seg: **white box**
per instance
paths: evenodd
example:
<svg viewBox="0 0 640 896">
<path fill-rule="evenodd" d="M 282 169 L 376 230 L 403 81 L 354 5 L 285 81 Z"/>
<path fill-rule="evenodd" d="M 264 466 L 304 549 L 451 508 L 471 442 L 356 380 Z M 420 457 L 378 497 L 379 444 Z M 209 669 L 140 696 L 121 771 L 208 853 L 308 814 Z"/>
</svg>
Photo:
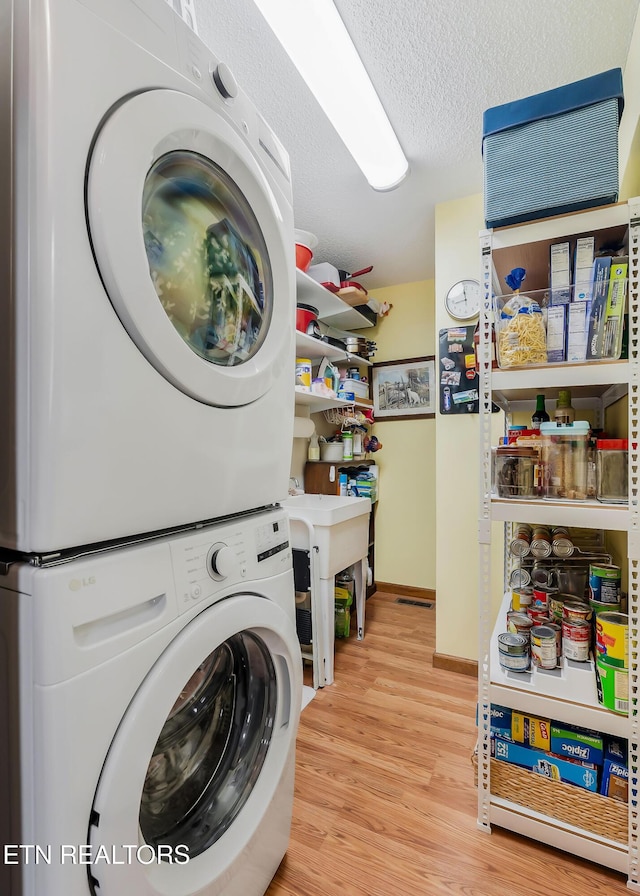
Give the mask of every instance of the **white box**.
<svg viewBox="0 0 640 896">
<path fill-rule="evenodd" d="M 561 362 L 565 360 L 565 305 L 556 305 L 548 308 L 547 315 L 547 360 L 550 362 Z"/>
<path fill-rule="evenodd" d="M 356 397 L 365 398 L 369 398 L 369 383 L 358 380 L 348 378 L 340 382 L 340 388 L 347 392 L 353 392 Z"/>
<path fill-rule="evenodd" d="M 563 243 L 552 244 L 550 248 L 550 271 L 551 305 L 558 305 L 569 304 L 571 295 L 570 288 L 570 249 L 568 241 Z"/>
<path fill-rule="evenodd" d="M 589 322 L 588 317 L 588 310 L 590 306 L 590 302 L 585 300 L 580 300 L 571 302 L 568 311 L 567 336 L 567 347 L 566 358 L 567 362 L 583 362 L 586 358 L 586 354 Z"/>
<path fill-rule="evenodd" d="M 590 301 L 592 292 L 593 261 L 594 257 L 594 249 L 595 241 L 593 236 L 578 239 L 576 245 L 574 271 L 574 288 L 572 298 L 573 301 Z"/>
</svg>

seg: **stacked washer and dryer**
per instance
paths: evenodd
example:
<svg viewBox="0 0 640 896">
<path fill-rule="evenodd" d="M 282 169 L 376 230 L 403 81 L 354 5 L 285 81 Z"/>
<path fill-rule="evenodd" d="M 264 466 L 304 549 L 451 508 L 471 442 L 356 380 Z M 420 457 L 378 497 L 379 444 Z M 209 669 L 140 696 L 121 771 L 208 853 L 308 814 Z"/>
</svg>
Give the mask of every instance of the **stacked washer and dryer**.
<svg viewBox="0 0 640 896">
<path fill-rule="evenodd" d="M 302 685 L 288 521 L 279 503 L 287 494 L 292 439 L 295 282 L 291 193 L 287 153 L 225 67 L 163 0 L 0 0 L 0 399 L 4 415 L 0 449 L 0 830 L 3 848 L 0 882 L 2 896 L 261 896 L 287 848 L 293 798 L 294 754 Z M 263 452 L 256 435 L 270 427 L 273 450 Z"/>
</svg>

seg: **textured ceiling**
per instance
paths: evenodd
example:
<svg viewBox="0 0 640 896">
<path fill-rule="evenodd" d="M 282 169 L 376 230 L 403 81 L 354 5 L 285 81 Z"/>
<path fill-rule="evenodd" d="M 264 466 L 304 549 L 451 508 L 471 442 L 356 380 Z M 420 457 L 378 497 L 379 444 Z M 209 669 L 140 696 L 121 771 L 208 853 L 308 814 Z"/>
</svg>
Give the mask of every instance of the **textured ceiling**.
<svg viewBox="0 0 640 896">
<path fill-rule="evenodd" d="M 320 241 L 313 261 L 330 261 L 349 272 L 373 264 L 375 270 L 361 280 L 370 289 L 434 277 L 434 205 L 482 191 L 482 112 L 487 108 L 565 84 L 625 64 L 639 0 L 460 0 L 334 0 L 358 49 L 410 163 L 410 174 L 396 190 L 382 194 L 372 190 L 251 0 L 195 0 L 199 33 L 217 56 L 225 61 L 285 146 L 292 160 L 295 226 L 315 233 Z M 304 0 L 299 0 L 295 12 L 304 16 Z"/>
</svg>

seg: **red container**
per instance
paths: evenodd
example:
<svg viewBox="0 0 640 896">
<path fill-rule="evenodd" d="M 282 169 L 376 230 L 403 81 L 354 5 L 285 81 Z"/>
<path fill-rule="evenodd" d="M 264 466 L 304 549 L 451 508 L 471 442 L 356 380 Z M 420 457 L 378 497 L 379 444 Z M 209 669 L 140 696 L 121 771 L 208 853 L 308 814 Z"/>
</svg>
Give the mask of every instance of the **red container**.
<svg viewBox="0 0 640 896">
<path fill-rule="evenodd" d="M 295 244 L 296 263 L 296 267 L 305 272 L 307 271 L 310 265 L 313 255 L 312 251 L 308 247 L 298 243 Z"/>
<path fill-rule="evenodd" d="M 318 309 L 313 306 L 300 303 L 301 304 L 297 304 L 296 313 L 296 329 L 301 332 L 306 333 L 310 322 L 317 321 L 318 313 Z"/>
</svg>

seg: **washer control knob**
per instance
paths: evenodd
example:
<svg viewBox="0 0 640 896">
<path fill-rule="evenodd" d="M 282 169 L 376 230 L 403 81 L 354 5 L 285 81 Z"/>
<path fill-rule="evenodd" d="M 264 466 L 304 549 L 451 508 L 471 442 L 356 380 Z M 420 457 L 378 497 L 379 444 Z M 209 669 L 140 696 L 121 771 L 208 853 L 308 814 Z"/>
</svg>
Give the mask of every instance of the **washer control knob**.
<svg viewBox="0 0 640 896">
<path fill-rule="evenodd" d="M 220 543 L 214 545 L 211 550 L 210 559 L 210 567 L 213 577 L 219 580 L 227 578 L 234 570 L 236 566 L 236 555 L 232 548 L 224 544 Z"/>
<path fill-rule="evenodd" d="M 214 84 L 224 99 L 234 99 L 238 94 L 238 86 L 235 77 L 227 65 L 221 62 L 216 67 L 212 73 L 212 77 Z"/>
</svg>

